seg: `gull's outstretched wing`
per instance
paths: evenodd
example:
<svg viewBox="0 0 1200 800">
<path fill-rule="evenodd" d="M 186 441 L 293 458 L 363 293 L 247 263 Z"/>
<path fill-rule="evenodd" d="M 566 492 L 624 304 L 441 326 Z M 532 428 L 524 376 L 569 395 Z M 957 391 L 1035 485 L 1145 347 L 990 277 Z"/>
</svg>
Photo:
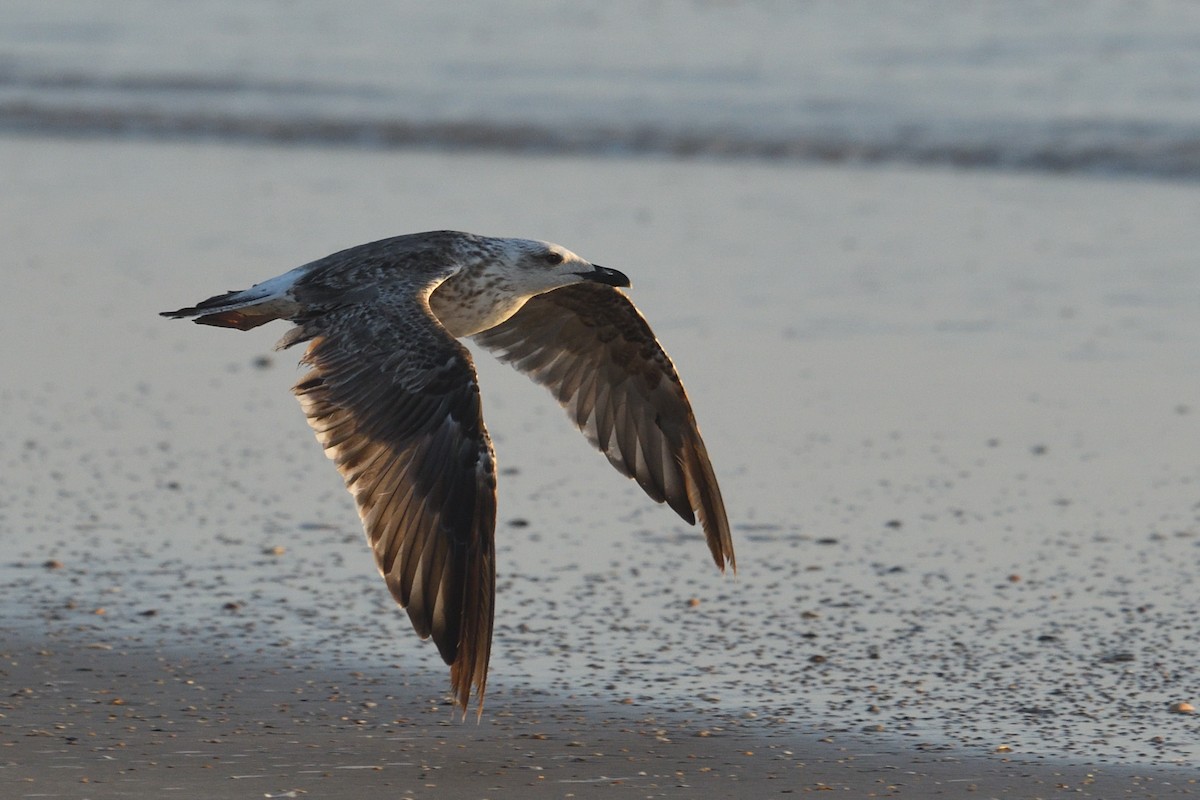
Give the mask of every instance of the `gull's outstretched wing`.
<svg viewBox="0 0 1200 800">
<path fill-rule="evenodd" d="M 436 323 L 423 298 L 411 298 L 421 308 L 399 308 L 378 302 L 368 312 L 350 309 L 301 324 L 282 344 L 312 339 L 303 361 L 313 368 L 293 388 L 320 443 L 335 462 L 353 496 L 379 568 L 397 602 L 406 609 L 418 635 L 433 638 L 444 660 L 451 665 L 452 694 L 464 711 L 474 690 L 482 709 L 491 643 L 495 584 L 494 541 L 496 490 L 493 449 L 482 419 L 476 376 L 469 352 Z"/>
<path fill-rule="evenodd" d="M 641 315 L 625 295 L 614 288 L 594 283 L 578 283 L 533 297 L 509 320 L 472 338 L 547 388 L 556 396 L 582 431 L 621 473 L 633 478 L 654 501 L 665 502 L 691 525 L 699 518 L 716 565 L 736 567 L 729 526 L 721 494 L 685 390 L 672 363 Z"/>
</svg>

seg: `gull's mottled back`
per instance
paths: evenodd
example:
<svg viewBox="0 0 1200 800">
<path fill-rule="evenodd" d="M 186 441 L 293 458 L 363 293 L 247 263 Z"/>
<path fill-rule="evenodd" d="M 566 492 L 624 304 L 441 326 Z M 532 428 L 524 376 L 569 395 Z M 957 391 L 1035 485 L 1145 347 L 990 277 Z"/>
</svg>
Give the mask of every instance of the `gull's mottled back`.
<svg viewBox="0 0 1200 800">
<path fill-rule="evenodd" d="M 553 243 L 438 231 L 396 237 L 340 251 L 244 290 L 225 293 L 163 316 L 193 318 L 196 323 L 246 330 L 280 318 L 296 324 L 280 341 L 279 347 L 308 343 L 301 361 L 312 369 L 293 387 L 311 427 L 352 493 L 382 576 L 421 637 L 431 637 L 450 668 L 453 699 L 465 710 L 473 692 L 483 707 L 492 635 L 495 583 L 496 468 L 493 447 L 482 417 L 479 390 L 471 355 L 456 339 L 469 337 L 549 389 L 588 439 L 655 501 L 666 503 L 689 524 L 700 523 L 717 567 L 736 566 L 729 526 L 718 484 L 679 375 L 647 323 L 620 288 L 630 286 L 622 272 L 594 265 Z"/>
</svg>

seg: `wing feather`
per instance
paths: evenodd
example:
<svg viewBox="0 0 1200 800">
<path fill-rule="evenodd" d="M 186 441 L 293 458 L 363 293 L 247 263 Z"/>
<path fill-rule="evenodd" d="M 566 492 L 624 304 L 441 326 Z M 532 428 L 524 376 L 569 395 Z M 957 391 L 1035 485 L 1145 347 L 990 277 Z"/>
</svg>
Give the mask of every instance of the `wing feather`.
<svg viewBox="0 0 1200 800">
<path fill-rule="evenodd" d="M 418 635 L 432 638 L 451 669 L 452 695 L 465 711 L 473 693 L 483 707 L 492 632 L 495 583 L 494 561 L 495 485 L 494 455 L 482 417 L 474 368 L 468 352 L 443 330 L 418 296 L 416 309 L 370 308 L 370 319 L 324 315 L 288 342 L 312 339 L 303 361 L 313 369 L 293 387 L 310 424 L 353 495 L 378 566 L 395 600 L 405 608 Z"/>
<path fill-rule="evenodd" d="M 689 401 L 674 366 L 640 313 L 623 293 L 611 287 L 593 283 L 578 283 L 533 297 L 508 321 L 474 336 L 474 340 L 551 391 L 592 444 L 603 452 L 618 471 L 636 480 L 650 498 L 666 503 L 690 525 L 699 520 L 715 563 L 722 569 L 736 565 L 729 525 L 721 493 Z"/>
</svg>

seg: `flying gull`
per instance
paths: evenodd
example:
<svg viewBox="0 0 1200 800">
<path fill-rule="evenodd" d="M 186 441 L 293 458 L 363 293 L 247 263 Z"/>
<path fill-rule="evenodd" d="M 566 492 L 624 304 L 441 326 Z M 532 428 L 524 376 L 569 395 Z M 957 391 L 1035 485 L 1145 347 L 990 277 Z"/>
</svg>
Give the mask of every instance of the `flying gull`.
<svg viewBox="0 0 1200 800">
<path fill-rule="evenodd" d="M 296 324 L 277 344 L 278 350 L 308 341 L 302 363 L 312 368 L 293 388 L 311 427 L 352 493 L 381 574 L 421 638 L 432 637 L 451 672 L 452 697 L 465 712 L 473 690 L 482 713 L 492 636 L 495 582 L 496 469 L 493 448 L 482 417 L 477 378 L 469 351 L 456 340 L 467 336 L 551 391 L 588 439 L 619 472 L 636 480 L 651 500 L 666 503 L 689 524 L 700 523 L 716 566 L 736 568 L 730 530 L 718 485 L 680 377 L 645 320 L 620 288 L 631 285 L 623 273 L 590 263 L 557 244 L 437 230 L 395 237 L 343 250 L 243 290 L 229 292 L 163 315 L 215 326 L 247 330 L 280 318 Z"/>
</svg>

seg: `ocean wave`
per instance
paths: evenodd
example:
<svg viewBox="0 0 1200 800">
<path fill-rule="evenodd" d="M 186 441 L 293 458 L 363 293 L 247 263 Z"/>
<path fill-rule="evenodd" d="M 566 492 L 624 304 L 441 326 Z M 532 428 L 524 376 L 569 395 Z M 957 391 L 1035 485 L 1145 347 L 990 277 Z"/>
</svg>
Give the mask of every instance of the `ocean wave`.
<svg viewBox="0 0 1200 800">
<path fill-rule="evenodd" d="M 325 115 L 276 115 L 210 110 L 183 110 L 89 105 L 76 107 L 17 101 L 0 103 L 0 130 L 19 134 L 162 139 L 200 139 L 292 145 L 303 144 L 374 149 L 410 148 L 607 156 L 618 155 L 836 163 L 902 163 L 956 167 L 1152 176 L 1191 180 L 1200 179 L 1200 127 L 1096 119 L 1032 124 L 1005 122 L 911 125 L 889 128 L 776 132 L 647 124 L 543 123 L 518 124 L 482 119 L 445 121 L 397 118 L 366 119 Z"/>
</svg>

